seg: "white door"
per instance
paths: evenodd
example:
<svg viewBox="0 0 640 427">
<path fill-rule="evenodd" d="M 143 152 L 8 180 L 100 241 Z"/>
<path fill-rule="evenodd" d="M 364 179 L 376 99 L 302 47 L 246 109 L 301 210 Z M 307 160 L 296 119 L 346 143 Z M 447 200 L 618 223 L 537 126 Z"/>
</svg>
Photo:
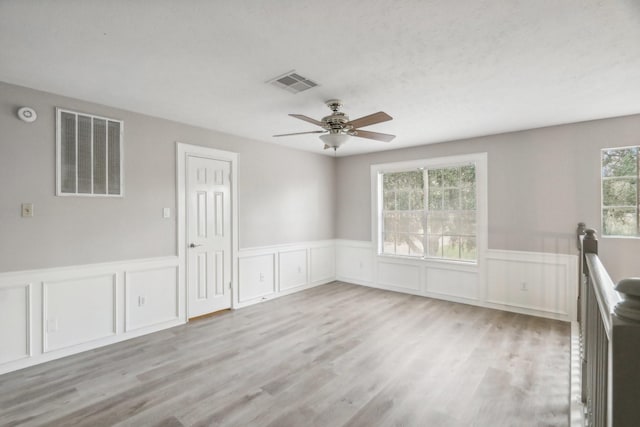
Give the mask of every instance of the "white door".
<svg viewBox="0 0 640 427">
<path fill-rule="evenodd" d="M 187 160 L 187 247 L 188 317 L 191 318 L 231 307 L 231 235 L 230 162 L 188 155 Z"/>
</svg>

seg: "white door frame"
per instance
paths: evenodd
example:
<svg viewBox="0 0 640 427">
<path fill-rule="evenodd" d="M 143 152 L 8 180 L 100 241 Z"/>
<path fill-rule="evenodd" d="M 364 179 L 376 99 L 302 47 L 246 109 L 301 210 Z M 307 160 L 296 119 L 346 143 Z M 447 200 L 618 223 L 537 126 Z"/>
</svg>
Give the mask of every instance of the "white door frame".
<svg viewBox="0 0 640 427">
<path fill-rule="evenodd" d="M 220 150 L 202 146 L 176 142 L 177 204 L 177 249 L 179 261 L 179 284 L 185 291 L 184 298 L 185 316 L 184 320 L 189 321 L 189 289 L 187 277 L 188 271 L 186 264 L 187 243 L 186 228 L 187 217 L 186 215 L 187 191 L 186 187 L 187 183 L 186 175 L 187 171 L 186 163 L 188 155 L 192 155 L 230 162 L 231 166 L 231 266 L 231 308 L 237 308 L 238 280 L 237 274 L 238 268 L 238 194 L 237 187 L 238 157 L 237 153 Z"/>
</svg>

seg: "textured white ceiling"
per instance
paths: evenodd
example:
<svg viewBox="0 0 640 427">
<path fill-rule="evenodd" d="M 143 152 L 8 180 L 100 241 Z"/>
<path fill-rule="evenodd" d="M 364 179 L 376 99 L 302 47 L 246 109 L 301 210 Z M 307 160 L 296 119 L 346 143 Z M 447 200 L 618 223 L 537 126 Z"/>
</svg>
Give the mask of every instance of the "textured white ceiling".
<svg viewBox="0 0 640 427">
<path fill-rule="evenodd" d="M 329 112 L 322 102 L 330 98 L 341 98 L 351 119 L 382 110 L 394 117 L 392 121 L 365 129 L 398 135 L 391 144 L 355 138 L 337 151 L 339 156 L 592 119 L 640 113 L 640 1 L 636 0 L 274 0 L 158 1 L 124 0 L 44 1 L 0 0 L 0 80 L 157 116 L 259 140 L 322 153 L 317 135 L 273 139 L 272 134 L 316 130 L 314 126 L 287 116 L 293 112 L 319 119 Z M 268 80 L 292 69 L 320 83 L 319 87 L 295 95 L 264 83 Z"/>
</svg>

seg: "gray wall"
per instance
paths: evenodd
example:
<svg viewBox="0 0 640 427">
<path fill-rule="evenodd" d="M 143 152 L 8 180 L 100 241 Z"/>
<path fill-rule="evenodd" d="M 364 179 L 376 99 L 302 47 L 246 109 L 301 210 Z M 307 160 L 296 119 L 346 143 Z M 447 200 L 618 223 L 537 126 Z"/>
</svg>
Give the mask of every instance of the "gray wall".
<svg viewBox="0 0 640 427">
<path fill-rule="evenodd" d="M 578 222 L 583 221 L 593 228 L 600 229 L 600 148 L 640 144 L 640 115 L 635 115 L 477 138 L 341 158 L 337 159 L 337 204 L 340 208 L 336 223 L 336 238 L 371 241 L 370 182 L 370 164 L 479 152 L 488 152 L 488 161 L 489 249 L 497 249 L 562 253 L 576 253 L 574 231 Z M 600 251 L 603 261 L 615 280 L 625 276 L 640 275 L 640 239 L 600 238 Z"/>
<path fill-rule="evenodd" d="M 204 129 L 7 84 L 0 84 L 0 272 L 170 255 L 176 254 L 175 141 L 203 145 L 239 153 L 239 184 L 240 248 L 335 238 L 371 241 L 370 204 L 370 164 L 487 151 L 489 165 L 489 248 L 575 254 L 573 230 L 579 220 L 599 229 L 600 183 L 599 176 L 600 148 L 640 144 L 640 115 L 574 124 L 335 159 L 249 140 Z M 121 199 L 55 197 L 55 106 L 118 118 L 125 120 L 125 176 L 126 196 Z M 640 274 L 640 239 L 601 238 L 600 245 L 603 260 L 615 279 Z M 40 116 L 35 123 L 28 124 L 16 119 L 16 109 L 24 105 L 34 107 Z M 35 218 L 20 218 L 21 202 L 34 202 Z M 162 207 L 172 207 L 172 219 L 161 218 Z"/>
<path fill-rule="evenodd" d="M 176 255 L 176 222 L 175 141 L 190 143 L 239 153 L 239 227 L 241 248 L 334 238 L 335 201 L 335 162 L 333 158 L 257 142 L 204 129 L 7 84 L 0 82 L 0 230 L 0 272 L 171 255 Z M 121 119 L 125 121 L 125 198 L 109 198 L 55 197 L 55 106 Z M 28 124 L 16 119 L 16 109 L 22 106 L 30 106 L 38 112 L 38 121 Z M 34 202 L 35 217 L 20 218 L 20 205 L 24 202 Z M 162 219 L 162 207 L 172 207 L 172 219 Z"/>
</svg>

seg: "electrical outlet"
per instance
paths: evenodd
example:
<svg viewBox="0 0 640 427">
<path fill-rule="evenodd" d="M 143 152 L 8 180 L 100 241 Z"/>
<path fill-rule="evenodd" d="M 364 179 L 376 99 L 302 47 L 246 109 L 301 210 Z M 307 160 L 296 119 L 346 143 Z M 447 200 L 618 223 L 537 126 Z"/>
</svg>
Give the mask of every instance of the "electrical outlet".
<svg viewBox="0 0 640 427">
<path fill-rule="evenodd" d="M 170 218 L 171 216 L 171 209 L 169 208 L 163 208 L 163 218 L 166 219 Z"/>
<path fill-rule="evenodd" d="M 141 307 L 145 305 L 146 301 L 145 297 L 143 296 L 139 296 L 138 299 L 138 306 Z"/>
<path fill-rule="evenodd" d="M 264 281 L 264 274 L 261 272 L 259 275 L 259 281 L 262 282 Z"/>
<path fill-rule="evenodd" d="M 21 208 L 21 216 L 26 218 L 27 217 L 33 217 L 34 215 L 33 207 L 33 203 L 22 203 Z"/>
</svg>

